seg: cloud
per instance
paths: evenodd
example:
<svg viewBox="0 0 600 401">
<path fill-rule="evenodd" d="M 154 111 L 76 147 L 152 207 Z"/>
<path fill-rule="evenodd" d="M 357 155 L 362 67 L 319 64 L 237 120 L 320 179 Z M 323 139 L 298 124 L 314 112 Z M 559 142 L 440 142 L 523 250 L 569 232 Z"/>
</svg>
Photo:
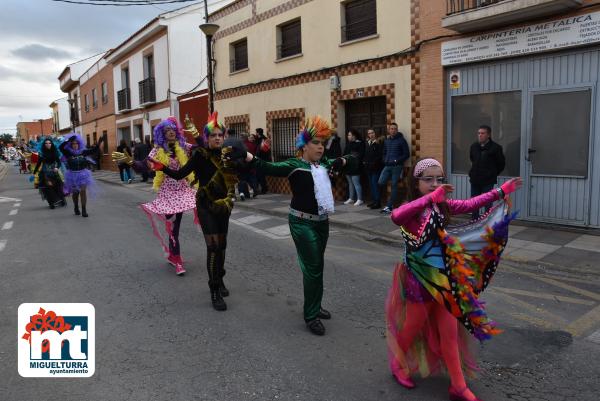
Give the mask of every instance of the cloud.
<svg viewBox="0 0 600 401">
<path fill-rule="evenodd" d="M 27 82 L 44 83 L 52 83 L 57 82 L 57 78 L 58 74 L 54 71 L 33 71 L 29 69 L 18 70 L 7 67 L 0 65 L 0 77 L 1 75 L 4 81 L 12 81 L 19 80 Z"/>
<path fill-rule="evenodd" d="M 60 49 L 52 47 L 45 46 L 40 44 L 30 44 L 10 51 L 15 56 L 22 58 L 26 60 L 37 61 L 41 61 L 51 59 L 57 60 L 66 59 L 72 58 L 73 56 L 70 52 Z"/>
</svg>

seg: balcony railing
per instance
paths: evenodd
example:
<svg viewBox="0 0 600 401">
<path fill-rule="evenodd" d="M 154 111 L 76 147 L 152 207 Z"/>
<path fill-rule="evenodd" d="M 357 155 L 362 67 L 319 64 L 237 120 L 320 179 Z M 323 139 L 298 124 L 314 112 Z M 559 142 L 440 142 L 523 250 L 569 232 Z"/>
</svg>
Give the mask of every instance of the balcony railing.
<svg viewBox="0 0 600 401">
<path fill-rule="evenodd" d="M 248 62 L 247 58 L 243 58 L 239 59 L 234 59 L 230 60 L 230 73 L 236 72 L 237 71 L 244 70 L 248 68 Z"/>
<path fill-rule="evenodd" d="M 155 79 L 154 77 L 150 77 L 143 80 L 138 83 L 139 87 L 140 104 L 152 103 L 156 102 Z"/>
<path fill-rule="evenodd" d="M 131 108 L 130 95 L 130 88 L 125 88 L 118 91 L 117 94 L 118 111 L 128 110 Z"/>
<path fill-rule="evenodd" d="M 463 33 L 487 30 L 513 24 L 524 21 L 530 21 L 544 17 L 564 13 L 582 6 L 583 0 L 498 0 L 446 0 L 447 8 L 447 15 L 442 18 L 442 27 Z"/>
<path fill-rule="evenodd" d="M 502 2 L 507 0 L 447 0 L 447 11 L 446 15 L 450 15 L 484 7 L 494 4 Z"/>
<path fill-rule="evenodd" d="M 277 58 L 280 59 L 293 56 L 302 53 L 302 46 L 300 40 L 294 42 L 282 44 L 277 46 Z"/>
<path fill-rule="evenodd" d="M 367 18 L 362 20 L 342 26 L 341 29 L 341 39 L 342 43 L 377 34 L 377 22 L 376 18 Z"/>
</svg>

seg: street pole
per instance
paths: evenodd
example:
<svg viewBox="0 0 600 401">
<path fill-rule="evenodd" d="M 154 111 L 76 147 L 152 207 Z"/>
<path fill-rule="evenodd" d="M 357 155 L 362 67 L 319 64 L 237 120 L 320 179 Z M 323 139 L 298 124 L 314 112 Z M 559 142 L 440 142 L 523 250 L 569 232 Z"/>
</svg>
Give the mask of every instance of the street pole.
<svg viewBox="0 0 600 401">
<path fill-rule="evenodd" d="M 209 109 L 211 116 L 214 111 L 214 93 L 213 78 L 212 47 L 212 35 L 206 35 L 207 48 L 208 68 L 208 72 L 207 70 L 208 75 L 209 97 Z"/>
<path fill-rule="evenodd" d="M 208 84 L 209 106 L 209 110 L 211 114 L 214 112 L 214 80 L 213 71 L 212 48 L 212 38 L 219 28 L 218 24 L 208 23 L 208 8 L 207 4 L 208 0 L 205 0 L 204 4 L 205 6 L 205 23 L 199 26 L 199 27 L 206 36 L 207 58 L 207 74 Z"/>
</svg>

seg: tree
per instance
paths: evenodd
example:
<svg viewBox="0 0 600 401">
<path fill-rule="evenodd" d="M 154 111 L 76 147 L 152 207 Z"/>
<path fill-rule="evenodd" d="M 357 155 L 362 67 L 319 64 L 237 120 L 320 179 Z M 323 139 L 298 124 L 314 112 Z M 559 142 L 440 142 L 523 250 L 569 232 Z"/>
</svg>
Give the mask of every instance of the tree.
<svg viewBox="0 0 600 401">
<path fill-rule="evenodd" d="M 4 134 L 0 134 L 0 142 L 2 142 L 6 144 L 9 143 L 13 143 L 14 141 L 14 139 L 12 135 L 7 133 L 2 133 Z"/>
</svg>

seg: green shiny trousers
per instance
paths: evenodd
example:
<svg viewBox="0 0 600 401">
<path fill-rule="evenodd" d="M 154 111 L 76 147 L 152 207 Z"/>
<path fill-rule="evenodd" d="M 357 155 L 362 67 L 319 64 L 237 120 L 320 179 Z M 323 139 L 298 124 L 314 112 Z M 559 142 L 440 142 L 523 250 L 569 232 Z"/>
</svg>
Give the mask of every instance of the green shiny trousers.
<svg viewBox="0 0 600 401">
<path fill-rule="evenodd" d="M 315 221 L 303 219 L 290 214 L 289 221 L 290 232 L 296 247 L 298 258 L 298 262 L 303 274 L 304 300 L 304 318 L 306 322 L 315 319 L 320 310 L 323 293 L 323 282 L 324 256 L 329 234 L 329 220 Z"/>
</svg>

